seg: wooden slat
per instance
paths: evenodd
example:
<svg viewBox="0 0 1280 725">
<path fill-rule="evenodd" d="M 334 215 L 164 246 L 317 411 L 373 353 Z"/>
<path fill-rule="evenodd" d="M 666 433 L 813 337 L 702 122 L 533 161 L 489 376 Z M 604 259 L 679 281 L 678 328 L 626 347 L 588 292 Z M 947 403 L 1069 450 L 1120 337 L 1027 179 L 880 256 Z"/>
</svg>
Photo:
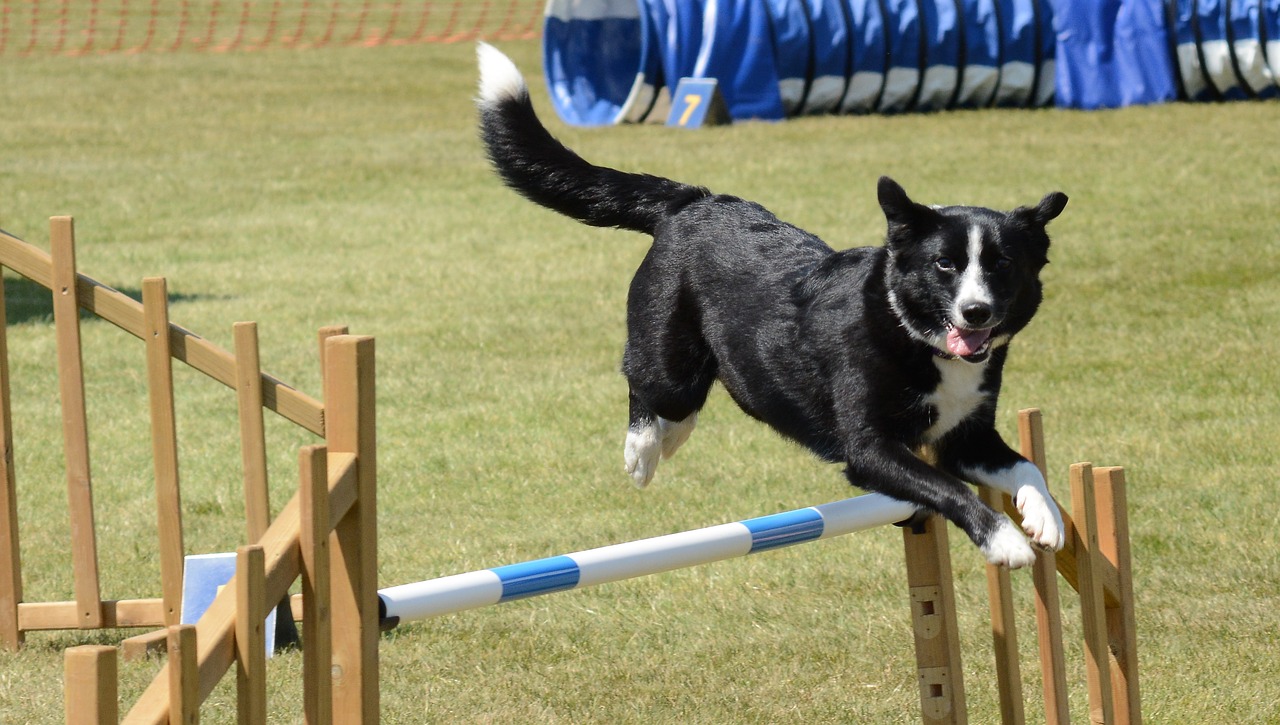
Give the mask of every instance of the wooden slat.
<svg viewBox="0 0 1280 725">
<path fill-rule="evenodd" d="M 171 357 L 169 353 L 169 327 L 167 286 L 164 278 L 152 277 L 143 279 L 142 291 L 144 315 L 146 326 L 145 341 L 154 474 L 156 495 L 162 598 L 165 604 L 165 625 L 174 625 L 180 622 L 184 555 L 177 434 Z"/>
<path fill-rule="evenodd" d="M 256 543 L 265 532 L 270 520 L 265 432 L 262 410 L 262 390 L 260 368 L 259 342 L 256 322 L 236 322 L 233 329 L 236 366 L 236 388 L 240 429 L 245 507 L 248 541 Z"/>
<path fill-rule="evenodd" d="M 325 349 L 329 338 L 348 334 L 349 330 L 347 326 L 343 325 L 322 326 L 318 332 L 318 338 L 320 357 L 321 380 L 323 381 L 325 373 Z"/>
<path fill-rule="evenodd" d="M 64 712 L 66 725 L 118 725 L 118 664 L 116 648 L 105 645 L 83 645 L 68 648 L 64 653 Z"/>
<path fill-rule="evenodd" d="M 237 667 L 237 698 L 239 723 L 265 723 L 267 699 L 266 676 L 266 653 L 265 620 L 268 610 L 265 590 L 264 552 L 262 546 L 246 545 L 238 548 L 235 578 L 237 583 L 237 596 L 235 620 L 235 643 Z"/>
<path fill-rule="evenodd" d="M 1020 725 L 1025 722 L 1025 711 L 1021 683 L 1017 631 L 1010 570 L 1006 567 L 989 564 L 985 566 L 999 699 L 1003 725 Z M 1008 494 L 984 485 L 979 491 L 984 501 L 997 511 L 1003 511 Z"/>
<path fill-rule="evenodd" d="M 79 305 L 136 337 L 143 338 L 146 330 L 141 303 L 85 275 L 77 275 L 75 289 Z M 171 323 L 171 353 L 173 357 L 229 387 L 235 386 L 234 356 L 185 328 Z M 264 373 L 262 377 L 264 405 L 270 410 L 318 435 L 323 435 L 323 410 L 319 402 L 289 386 L 278 379 Z M 48 289 L 54 288 L 51 258 L 49 254 L 10 235 L 0 232 L 0 263 Z"/>
<path fill-rule="evenodd" d="M 199 708 L 202 698 L 199 693 L 197 655 L 199 647 L 197 628 L 192 625 L 172 625 L 168 631 L 168 663 L 166 669 L 169 692 L 167 707 L 168 722 L 172 725 L 193 725 L 199 721 Z"/>
<path fill-rule="evenodd" d="M 1115 467 L 1101 467 L 1093 469 L 1095 496 L 1098 509 L 1098 531 L 1100 551 L 1116 568 L 1119 575 L 1120 604 L 1116 606 L 1106 605 L 1106 619 L 1109 647 L 1113 657 L 1110 671 L 1116 725 L 1138 725 L 1142 722 L 1139 687 L 1136 625 L 1126 488 L 1123 468 Z"/>
<path fill-rule="evenodd" d="M 967 717 L 952 574 L 947 533 L 945 520 L 935 514 L 917 527 L 903 527 L 908 588 L 910 592 L 922 720 L 925 724 L 942 723 L 960 725 L 967 722 Z"/>
<path fill-rule="evenodd" d="M 157 598 L 132 600 L 105 600 L 101 602 L 101 627 L 108 628 L 164 627 L 164 600 Z M 25 602 L 18 604 L 19 626 L 25 631 L 77 629 L 80 621 L 79 606 L 75 601 L 60 602 Z"/>
<path fill-rule="evenodd" d="M 3 448 L 0 452 L 0 529 L 0 592 L 0 647 L 11 650 L 19 650 L 25 639 L 18 622 L 18 605 L 23 598 L 16 482 L 16 477 L 13 465 L 13 446 L 9 362 L 7 347 L 7 323 L 3 277 L 0 275 L 0 444 Z"/>
<path fill-rule="evenodd" d="M 333 722 L 332 666 L 331 578 L 329 553 L 330 515 L 327 480 L 327 455 L 324 446 L 311 446 L 302 449 L 299 454 L 302 575 L 304 717 L 307 725 L 327 725 Z"/>
<path fill-rule="evenodd" d="M 376 723 L 379 711 L 378 666 L 378 638 L 379 634 L 377 578 L 376 467 L 374 340 L 370 337 L 340 336 L 327 340 L 324 389 L 329 454 L 356 453 L 357 497 L 350 510 L 338 523 L 331 538 L 332 619 L 344 625 L 334 631 L 333 645 L 334 697 L 334 720 L 343 723 Z"/>
<path fill-rule="evenodd" d="M 129 637 L 121 641 L 120 650 L 122 658 L 126 661 L 135 661 L 143 659 L 153 654 L 164 652 L 167 645 L 167 624 L 165 629 L 158 629 L 142 634 Z"/>
<path fill-rule="evenodd" d="M 74 226 L 71 217 L 54 217 L 50 219 L 53 305 L 64 441 L 75 598 L 78 605 L 81 629 L 102 627 L 99 582 L 84 386 L 74 243 Z"/>
<path fill-rule="evenodd" d="M 1039 551 L 1033 567 L 1037 635 L 1046 725 L 1068 725 L 1070 720 L 1060 596 L 1058 582 L 1059 562 L 1055 552 Z M 1042 416 L 1038 409 L 1019 410 L 1019 434 L 1021 454 L 1032 462 L 1048 480 Z M 1016 518 L 1017 512 L 1011 501 L 1006 501 L 1006 506 Z"/>
<path fill-rule="evenodd" d="M 198 639 L 199 699 L 207 698 L 232 663 L 234 656 L 234 626 L 237 586 L 233 578 L 220 592 L 197 624 Z M 265 553 L 265 600 L 276 601 L 282 598 L 300 571 L 300 497 L 295 495 L 274 520 L 260 543 Z M 355 499 L 356 473 L 357 464 L 354 454 L 331 454 L 329 460 L 330 529 L 349 512 Z M 169 690 L 168 663 L 125 716 L 125 723 L 165 723 L 168 716 Z"/>
<path fill-rule="evenodd" d="M 1091 464 L 1078 462 L 1071 467 L 1070 478 L 1072 497 L 1072 508 L 1077 517 L 1076 553 L 1080 571 L 1079 590 L 1081 600 L 1091 723 L 1110 723 L 1114 722 L 1114 700 L 1111 689 L 1110 654 L 1107 636 L 1105 603 L 1097 563 L 1102 557 L 1099 547 L 1098 524 L 1095 490 Z"/>
</svg>

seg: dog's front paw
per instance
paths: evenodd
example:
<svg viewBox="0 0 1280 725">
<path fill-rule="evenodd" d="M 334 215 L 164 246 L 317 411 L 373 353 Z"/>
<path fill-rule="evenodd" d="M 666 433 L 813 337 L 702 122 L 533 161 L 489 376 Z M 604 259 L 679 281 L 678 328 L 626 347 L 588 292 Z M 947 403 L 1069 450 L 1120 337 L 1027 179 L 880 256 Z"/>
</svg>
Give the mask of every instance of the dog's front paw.
<svg viewBox="0 0 1280 725">
<path fill-rule="evenodd" d="M 1065 528 L 1061 515 L 1055 502 L 1033 486 L 1025 485 L 1018 490 L 1014 500 L 1022 518 L 1022 529 L 1036 546 L 1053 551 L 1061 550 L 1065 542 Z"/>
<path fill-rule="evenodd" d="M 997 529 L 991 534 L 981 548 L 989 563 L 1014 569 L 1030 565 L 1035 561 L 1035 553 L 1022 534 L 1012 522 L 1001 516 L 1001 522 Z"/>
<path fill-rule="evenodd" d="M 638 488 L 645 488 L 655 475 L 663 449 L 663 442 L 656 424 L 639 429 L 629 429 L 624 446 L 624 464 L 626 473 L 631 476 L 633 484 Z"/>
</svg>

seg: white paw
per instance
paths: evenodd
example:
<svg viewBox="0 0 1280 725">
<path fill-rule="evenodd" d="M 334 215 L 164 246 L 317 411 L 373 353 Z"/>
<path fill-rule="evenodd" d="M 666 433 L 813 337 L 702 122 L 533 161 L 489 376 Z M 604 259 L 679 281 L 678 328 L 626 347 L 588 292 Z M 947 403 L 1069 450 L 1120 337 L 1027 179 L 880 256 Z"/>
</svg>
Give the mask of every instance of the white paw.
<svg viewBox="0 0 1280 725">
<path fill-rule="evenodd" d="M 624 447 L 624 463 L 626 473 L 631 476 L 634 485 L 638 488 L 645 488 L 656 473 L 663 449 L 663 442 L 659 432 L 659 426 L 655 424 L 637 430 L 633 429 L 628 431 Z"/>
<path fill-rule="evenodd" d="M 1015 497 L 1014 502 L 1022 517 L 1022 529 L 1036 546 L 1053 551 L 1061 550 L 1065 542 L 1065 527 L 1056 503 L 1032 486 L 1028 485 L 1019 488 Z"/>
<path fill-rule="evenodd" d="M 1035 561 L 1035 553 L 1025 538 L 1011 521 L 1002 517 L 1000 525 L 981 548 L 989 563 L 1014 569 L 1030 565 Z"/>
<path fill-rule="evenodd" d="M 682 421 L 670 421 L 662 418 L 658 419 L 660 429 L 662 437 L 662 458 L 670 458 L 689 438 L 697 422 L 697 413 L 693 413 Z"/>
</svg>

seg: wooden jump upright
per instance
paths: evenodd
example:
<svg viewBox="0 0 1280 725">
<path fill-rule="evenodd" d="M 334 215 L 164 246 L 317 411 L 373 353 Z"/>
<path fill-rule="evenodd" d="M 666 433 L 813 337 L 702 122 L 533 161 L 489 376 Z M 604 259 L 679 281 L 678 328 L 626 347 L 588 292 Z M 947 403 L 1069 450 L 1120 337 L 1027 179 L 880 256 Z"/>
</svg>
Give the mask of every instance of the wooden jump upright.
<svg viewBox="0 0 1280 725">
<path fill-rule="evenodd" d="M 1118 467 L 1096 468 L 1085 462 L 1070 467 L 1071 510 L 1063 509 L 1066 544 L 1059 553 L 1040 551 L 1033 566 L 1039 659 L 1042 674 L 1045 723 L 1055 725 L 1069 724 L 1067 683 L 1058 580 L 1059 575 L 1080 595 L 1091 723 L 1134 725 L 1142 722 L 1138 681 L 1136 628 L 1124 472 Z M 935 515 L 923 526 L 903 528 L 923 722 L 960 725 L 967 720 L 946 530 L 943 520 Z M 999 701 L 1004 725 L 1025 723 L 1010 571 L 988 564 L 987 577 Z M 1044 435 L 1040 410 L 1030 409 L 1019 412 L 1019 435 L 1023 454 L 1045 472 Z M 983 498 L 1019 521 L 1018 512 L 1007 494 L 984 488 Z"/>
</svg>

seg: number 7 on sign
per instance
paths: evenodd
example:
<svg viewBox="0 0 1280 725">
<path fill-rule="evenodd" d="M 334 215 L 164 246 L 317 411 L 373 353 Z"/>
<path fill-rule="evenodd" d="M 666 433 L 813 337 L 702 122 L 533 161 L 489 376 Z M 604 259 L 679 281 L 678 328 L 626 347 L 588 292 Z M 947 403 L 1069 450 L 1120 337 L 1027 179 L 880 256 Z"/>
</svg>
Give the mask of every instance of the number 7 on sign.
<svg viewBox="0 0 1280 725">
<path fill-rule="evenodd" d="M 678 126 L 686 127 L 691 117 L 701 104 L 703 99 L 702 95 L 694 94 L 685 94 L 681 100 L 684 110 L 677 122 Z"/>
<path fill-rule="evenodd" d="M 712 125 L 728 123 L 730 119 L 718 92 L 716 79 L 706 78 L 683 78 L 679 82 L 673 94 L 673 103 L 666 122 L 668 126 L 687 128 L 698 128 L 704 125 Z"/>
</svg>

